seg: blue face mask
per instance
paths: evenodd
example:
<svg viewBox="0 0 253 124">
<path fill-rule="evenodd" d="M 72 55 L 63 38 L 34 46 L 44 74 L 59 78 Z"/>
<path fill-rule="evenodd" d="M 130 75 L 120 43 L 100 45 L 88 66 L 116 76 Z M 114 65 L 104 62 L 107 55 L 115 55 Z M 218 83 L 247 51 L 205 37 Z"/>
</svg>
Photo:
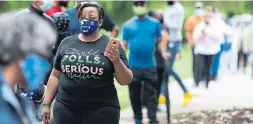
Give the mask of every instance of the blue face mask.
<svg viewBox="0 0 253 124">
<path fill-rule="evenodd" d="M 38 5 L 43 12 L 45 12 L 51 8 L 53 4 L 53 0 L 44 0 L 40 1 L 44 3 L 42 5 Z"/>
<path fill-rule="evenodd" d="M 82 34 L 87 35 L 88 35 L 94 32 L 99 26 L 99 22 L 97 21 L 95 21 L 87 19 L 84 19 L 80 21 L 80 30 Z"/>
<path fill-rule="evenodd" d="M 23 73 L 27 83 L 28 89 L 29 90 L 33 91 L 40 88 L 41 81 L 42 82 L 43 82 L 47 74 L 50 70 L 50 64 L 42 57 L 38 55 L 32 54 L 28 54 L 25 59 L 26 60 L 21 61 L 19 64 Z"/>
</svg>

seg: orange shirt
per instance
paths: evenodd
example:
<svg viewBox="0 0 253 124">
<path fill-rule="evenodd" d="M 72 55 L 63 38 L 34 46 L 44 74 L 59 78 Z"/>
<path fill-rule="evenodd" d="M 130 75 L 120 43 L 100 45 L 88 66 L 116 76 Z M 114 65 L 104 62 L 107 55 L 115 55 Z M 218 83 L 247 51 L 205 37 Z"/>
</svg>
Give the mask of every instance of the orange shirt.
<svg viewBox="0 0 253 124">
<path fill-rule="evenodd" d="M 203 18 L 201 17 L 194 16 L 190 16 L 186 21 L 185 26 L 184 24 L 184 28 L 189 34 L 190 35 L 188 40 L 189 44 L 191 44 L 193 47 L 195 44 L 195 40 L 194 42 L 193 38 L 192 34 L 193 36 L 193 32 L 195 28 L 199 23 L 203 21 Z"/>
<path fill-rule="evenodd" d="M 169 35 L 167 30 L 166 29 L 162 29 L 162 39 L 161 39 L 163 43 L 168 44 L 169 40 Z"/>
</svg>

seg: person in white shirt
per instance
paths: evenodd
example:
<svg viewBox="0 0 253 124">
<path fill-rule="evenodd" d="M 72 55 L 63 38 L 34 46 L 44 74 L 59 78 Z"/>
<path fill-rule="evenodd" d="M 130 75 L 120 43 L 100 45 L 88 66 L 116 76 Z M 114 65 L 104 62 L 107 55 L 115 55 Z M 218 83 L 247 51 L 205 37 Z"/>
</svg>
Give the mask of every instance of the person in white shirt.
<svg viewBox="0 0 253 124">
<path fill-rule="evenodd" d="M 170 42 L 181 42 L 183 37 L 182 36 L 183 25 L 184 19 L 184 9 L 180 2 L 179 2 L 175 0 L 171 0 L 167 2 L 169 6 L 169 7 L 165 9 L 164 16 L 164 22 L 167 27 L 168 27 L 170 32 L 169 35 Z"/>
<path fill-rule="evenodd" d="M 221 43 L 224 39 L 224 34 L 222 30 L 216 30 L 219 29 L 219 22 L 216 21 L 210 18 L 213 16 L 213 12 L 211 8 L 210 10 L 210 7 L 205 9 L 204 20 L 204 21 L 199 24 L 194 30 L 193 34 L 193 38 L 196 42 L 195 51 L 194 51 L 196 55 L 196 62 L 199 64 L 196 64 L 200 67 L 196 69 L 196 72 L 198 76 L 196 78 L 196 82 L 197 86 L 198 86 L 203 76 L 201 75 L 206 75 L 206 88 L 208 88 L 208 86 L 210 79 L 210 70 L 214 57 L 220 50 L 220 45 Z"/>
<path fill-rule="evenodd" d="M 184 16 L 184 9 L 180 2 L 179 2 L 175 0 L 169 0 L 167 2 L 169 6 L 165 11 L 163 16 L 164 18 L 164 23 L 167 27 L 169 31 L 169 39 L 168 48 L 164 48 L 167 49 L 170 55 L 170 58 L 168 64 L 168 70 L 169 74 L 168 77 L 173 76 L 177 81 L 182 89 L 184 93 L 184 98 L 182 104 L 182 106 L 187 106 L 191 100 L 193 96 L 191 92 L 187 89 L 183 83 L 183 82 L 179 75 L 175 72 L 173 68 L 174 62 L 176 60 L 176 56 L 178 53 L 180 49 L 182 40 L 182 35 Z M 165 58 L 164 56 L 168 55 L 166 53 L 162 55 Z"/>
<path fill-rule="evenodd" d="M 223 40 L 220 46 L 221 47 L 220 51 L 216 54 L 213 62 L 211 68 L 211 80 L 212 80 L 216 81 L 219 76 L 220 75 L 226 70 L 228 69 L 230 58 L 233 58 L 230 56 L 232 43 L 230 39 L 228 38 L 232 38 L 233 34 L 233 29 L 227 24 L 226 23 L 224 14 L 221 12 L 220 12 L 218 8 L 215 8 L 214 13 L 213 17 L 212 15 L 212 20 L 214 20 L 217 22 L 219 22 L 219 30 L 223 32 L 224 36 Z"/>
</svg>

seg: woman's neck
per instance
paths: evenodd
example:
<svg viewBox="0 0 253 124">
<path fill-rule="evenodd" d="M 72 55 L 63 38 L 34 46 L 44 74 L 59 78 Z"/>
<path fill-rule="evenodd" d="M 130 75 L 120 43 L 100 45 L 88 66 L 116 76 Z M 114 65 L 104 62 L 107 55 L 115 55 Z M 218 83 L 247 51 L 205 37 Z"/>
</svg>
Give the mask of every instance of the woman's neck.
<svg viewBox="0 0 253 124">
<path fill-rule="evenodd" d="M 102 36 L 99 32 L 95 32 L 89 35 L 86 35 L 80 34 L 79 37 L 80 40 L 86 42 L 93 42 L 100 38 Z"/>
</svg>

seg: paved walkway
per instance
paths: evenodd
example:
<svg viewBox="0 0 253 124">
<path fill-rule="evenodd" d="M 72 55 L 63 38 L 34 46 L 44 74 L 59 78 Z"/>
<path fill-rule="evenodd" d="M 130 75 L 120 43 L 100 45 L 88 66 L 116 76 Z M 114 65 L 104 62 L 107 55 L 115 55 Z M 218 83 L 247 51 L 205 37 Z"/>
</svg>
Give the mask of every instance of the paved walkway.
<svg viewBox="0 0 253 124">
<path fill-rule="evenodd" d="M 171 113 L 173 114 L 185 112 L 188 112 L 204 110 L 217 110 L 236 107 L 242 108 L 247 107 L 253 107 L 253 81 L 249 76 L 241 75 L 243 74 L 238 74 L 234 75 L 227 73 L 228 74 L 223 76 L 219 80 L 215 82 L 211 82 L 210 85 L 209 89 L 206 89 L 203 84 L 203 87 L 201 84 L 199 88 L 195 88 L 193 85 L 193 80 L 189 79 L 188 80 L 184 80 L 184 82 L 187 86 L 193 93 L 197 95 L 187 107 L 183 108 L 180 105 L 181 101 L 183 97 L 183 94 L 177 83 L 172 83 L 169 85 L 171 104 Z M 121 115 L 121 119 L 120 124 L 133 124 L 133 115 L 131 107 L 126 109 L 122 110 Z M 158 113 L 158 119 L 165 119 L 166 115 L 163 113 Z M 145 119 L 144 118 L 144 122 L 148 122 L 146 114 L 146 110 L 143 110 Z"/>
</svg>

